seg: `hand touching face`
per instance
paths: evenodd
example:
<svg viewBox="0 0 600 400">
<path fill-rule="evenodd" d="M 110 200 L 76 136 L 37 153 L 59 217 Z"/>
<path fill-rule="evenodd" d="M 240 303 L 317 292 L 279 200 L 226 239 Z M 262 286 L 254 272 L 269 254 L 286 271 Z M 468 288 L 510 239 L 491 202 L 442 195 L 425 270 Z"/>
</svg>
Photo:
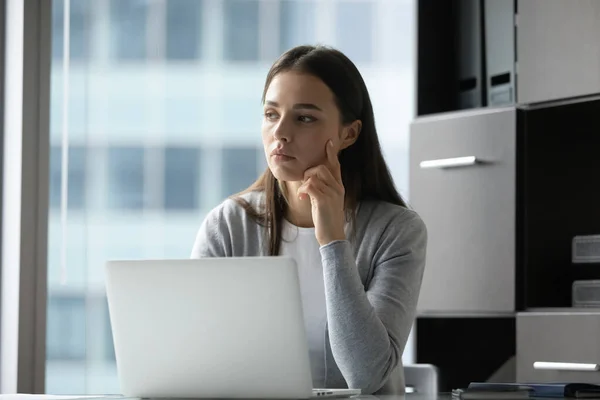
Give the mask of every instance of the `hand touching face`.
<svg viewBox="0 0 600 400">
<path fill-rule="evenodd" d="M 344 206 L 345 196 L 345 191 L 342 180 L 340 163 L 332 141 L 328 140 L 326 147 L 326 159 L 324 163 L 309 169 L 305 171 L 302 185 L 298 188 L 297 193 L 300 200 L 310 199 L 313 223 L 315 227 L 315 235 L 320 245 L 324 245 L 336 240 L 345 240 L 344 228 L 345 218 Z"/>
</svg>

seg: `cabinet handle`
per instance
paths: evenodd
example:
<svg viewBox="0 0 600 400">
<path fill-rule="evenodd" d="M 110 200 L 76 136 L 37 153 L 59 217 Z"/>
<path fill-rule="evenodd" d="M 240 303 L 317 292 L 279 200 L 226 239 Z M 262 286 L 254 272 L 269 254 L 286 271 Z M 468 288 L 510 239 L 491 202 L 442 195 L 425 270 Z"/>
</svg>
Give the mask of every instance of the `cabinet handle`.
<svg viewBox="0 0 600 400">
<path fill-rule="evenodd" d="M 483 162 L 475 156 L 466 156 L 464 157 L 460 157 L 440 159 L 422 161 L 420 164 L 420 168 L 426 169 L 427 168 L 452 168 L 459 167 L 470 166 Z"/>
<path fill-rule="evenodd" d="M 534 369 L 541 370 L 549 370 L 572 371 L 589 371 L 591 372 L 600 370 L 600 365 L 593 363 L 577 363 L 555 362 L 544 362 L 538 361 L 533 364 Z"/>
</svg>

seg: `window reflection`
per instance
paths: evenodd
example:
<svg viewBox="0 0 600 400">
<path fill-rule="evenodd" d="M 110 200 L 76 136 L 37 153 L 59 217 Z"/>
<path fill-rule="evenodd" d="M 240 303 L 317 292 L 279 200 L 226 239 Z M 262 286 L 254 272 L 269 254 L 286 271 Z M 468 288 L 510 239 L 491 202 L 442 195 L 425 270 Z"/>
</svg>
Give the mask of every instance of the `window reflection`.
<svg viewBox="0 0 600 400">
<path fill-rule="evenodd" d="M 315 40 L 316 18 L 316 2 L 303 0 L 285 0 L 280 2 L 280 41 L 279 46 L 280 54 L 295 46 L 305 44 L 312 44 Z"/>
<path fill-rule="evenodd" d="M 89 47 L 89 14 L 92 3 L 88 0 L 70 0 L 70 33 L 69 37 L 70 43 L 70 48 L 69 55 L 71 60 L 76 61 L 83 60 L 88 57 Z M 63 17 L 64 15 L 64 0 L 54 0 L 52 14 L 52 55 L 54 59 L 59 59 L 63 57 L 63 45 L 64 23 Z"/>
<path fill-rule="evenodd" d="M 49 296 L 47 310 L 47 357 L 56 360 L 84 360 L 86 354 L 85 299 L 79 296 L 66 296 Z"/>
<path fill-rule="evenodd" d="M 199 44 L 202 38 L 201 26 L 201 21 L 203 6 L 202 0 L 167 0 L 166 7 L 166 58 L 170 60 L 194 60 L 201 57 Z"/>
<path fill-rule="evenodd" d="M 367 63 L 372 61 L 373 56 L 372 52 L 374 46 L 373 35 L 375 27 L 373 23 L 373 2 L 345 1 L 341 1 L 336 4 L 336 37 L 338 45 L 337 47 L 356 63 Z"/>
<path fill-rule="evenodd" d="M 224 10 L 224 55 L 226 60 L 231 61 L 256 61 L 259 57 L 259 0 L 224 0 L 223 4 Z"/>
<path fill-rule="evenodd" d="M 141 210 L 144 206 L 144 151 L 142 148 L 130 147 L 112 147 L 108 149 L 108 158 L 107 162 L 108 172 L 108 188 L 107 193 L 108 203 L 108 207 L 112 209 Z"/>
<path fill-rule="evenodd" d="M 147 13 L 149 6 L 152 2 L 141 0 L 113 0 L 110 2 L 111 44 L 111 52 L 114 59 L 127 61 L 132 60 L 142 60 L 146 58 Z"/>
<path fill-rule="evenodd" d="M 241 191 L 246 188 L 255 181 L 258 176 L 258 157 L 263 157 L 262 148 L 259 152 L 256 147 L 232 147 L 228 148 L 224 148 L 222 152 L 222 164 L 221 166 L 222 176 L 228 178 L 222 180 L 223 185 L 222 196 L 226 197 Z"/>
<path fill-rule="evenodd" d="M 68 149 L 68 186 L 67 203 L 69 209 L 75 209 L 79 210 L 85 207 L 86 195 L 86 159 L 87 149 L 80 146 L 73 146 Z M 62 151 L 61 147 L 55 146 L 50 147 L 50 182 L 49 180 L 50 192 L 49 202 L 51 208 L 60 208 L 61 203 L 62 163 Z"/>
<path fill-rule="evenodd" d="M 200 157 L 199 149 L 193 148 L 170 147 L 165 149 L 164 199 L 164 206 L 165 210 L 192 210 L 198 208 L 198 200 L 200 181 L 200 171 L 199 167 Z"/>
</svg>

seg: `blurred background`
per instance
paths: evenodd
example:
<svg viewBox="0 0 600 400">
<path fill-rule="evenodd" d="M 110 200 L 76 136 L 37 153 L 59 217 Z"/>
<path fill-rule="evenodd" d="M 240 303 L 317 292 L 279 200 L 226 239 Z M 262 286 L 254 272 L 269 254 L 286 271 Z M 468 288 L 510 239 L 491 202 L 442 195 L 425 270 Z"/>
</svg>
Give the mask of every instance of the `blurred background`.
<svg viewBox="0 0 600 400">
<path fill-rule="evenodd" d="M 46 392 L 55 394 L 118 393 L 119 389 L 102 271 L 106 260 L 141 258 L 189 258 L 196 232 L 207 212 L 228 196 L 249 186 L 266 167 L 260 136 L 262 106 L 260 102 L 265 76 L 272 62 L 284 51 L 298 44 L 327 44 L 343 51 L 358 65 L 370 92 L 383 151 L 398 188 L 408 201 L 408 128 L 414 113 L 414 0 L 92 0 L 53 0 L 51 104 L 50 201 L 48 273 Z M 61 185 L 66 185 L 68 203 L 61 202 Z M 67 165 L 66 181 L 62 179 L 62 165 Z M 405 354 L 410 359 L 410 344 Z"/>
</svg>

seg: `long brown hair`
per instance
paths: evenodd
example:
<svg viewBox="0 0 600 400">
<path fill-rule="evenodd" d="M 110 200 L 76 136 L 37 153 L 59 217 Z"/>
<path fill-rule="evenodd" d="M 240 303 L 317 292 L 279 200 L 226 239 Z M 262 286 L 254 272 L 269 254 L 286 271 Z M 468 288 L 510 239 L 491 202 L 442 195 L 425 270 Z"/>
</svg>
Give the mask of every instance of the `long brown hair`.
<svg viewBox="0 0 600 400">
<path fill-rule="evenodd" d="M 345 190 L 345 209 L 354 227 L 355 210 L 360 202 L 371 200 L 383 201 L 406 207 L 406 204 L 396 189 L 382 154 L 376 130 L 372 105 L 367 88 L 358 70 L 351 60 L 338 50 L 324 46 L 309 46 L 305 45 L 292 48 L 279 57 L 272 66 L 267 75 L 262 97 L 263 104 L 266 93 L 273 78 L 279 73 L 292 70 L 313 75 L 325 83 L 333 93 L 343 124 L 349 124 L 356 120 L 362 121 L 362 128 L 356 142 L 339 153 L 342 179 Z M 237 203 L 241 205 L 252 219 L 266 227 L 265 236 L 269 255 L 278 255 L 281 243 L 281 224 L 285 214 L 287 205 L 279 184 L 268 167 L 261 176 L 248 188 L 232 197 Z M 258 210 L 240 196 L 253 191 L 264 192 L 265 207 Z"/>
</svg>

